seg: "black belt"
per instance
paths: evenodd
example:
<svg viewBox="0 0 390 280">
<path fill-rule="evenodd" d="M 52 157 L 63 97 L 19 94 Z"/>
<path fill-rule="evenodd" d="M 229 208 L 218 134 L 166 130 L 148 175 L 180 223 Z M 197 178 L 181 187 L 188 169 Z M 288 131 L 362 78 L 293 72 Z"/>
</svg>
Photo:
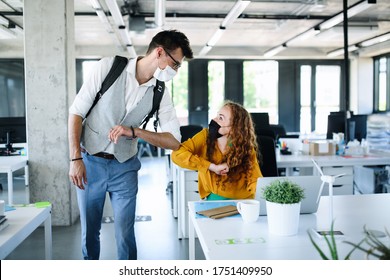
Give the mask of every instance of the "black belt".
<svg viewBox="0 0 390 280">
<path fill-rule="evenodd" d="M 109 160 L 115 159 L 115 156 L 112 154 L 107 153 L 103 152 L 101 152 L 91 155 L 94 156 L 106 159 L 111 159 Z M 89 154 L 84 148 L 81 148 L 81 152 Z"/>
</svg>

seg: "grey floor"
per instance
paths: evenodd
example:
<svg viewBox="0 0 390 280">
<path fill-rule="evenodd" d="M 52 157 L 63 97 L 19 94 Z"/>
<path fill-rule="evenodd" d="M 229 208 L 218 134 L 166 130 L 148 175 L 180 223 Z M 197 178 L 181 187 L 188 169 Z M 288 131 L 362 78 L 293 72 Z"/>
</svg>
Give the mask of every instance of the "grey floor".
<svg viewBox="0 0 390 280">
<path fill-rule="evenodd" d="M 142 167 L 139 173 L 139 191 L 137 199 L 137 209 L 136 214 L 140 219 L 135 226 L 138 250 L 138 260 L 188 260 L 188 239 L 177 239 L 177 219 L 173 217 L 171 199 L 172 193 L 166 191 L 168 179 L 166 169 L 166 158 L 162 157 L 141 157 Z M 78 220 L 73 226 L 53 226 L 52 230 L 53 238 L 53 259 L 62 260 L 75 260 L 82 259 L 80 241 L 80 224 Z M 8 256 L 6 260 L 23 260 L 44 259 L 44 238 L 43 227 L 39 227 Z M 113 223 L 102 223 L 101 238 L 101 260 L 116 260 L 116 250 Z M 29 198 L 28 188 L 24 184 L 23 174 L 16 173 L 14 177 L 14 204 L 27 203 Z M 3 191 L 0 192 L 0 199 L 7 199 L 7 182 L 5 174 L 0 174 L 0 182 L 3 186 Z M 199 244 L 196 240 L 196 259 L 205 259 Z M 109 217 L 112 213 L 111 207 L 108 202 L 105 207 L 104 216 Z"/>
</svg>

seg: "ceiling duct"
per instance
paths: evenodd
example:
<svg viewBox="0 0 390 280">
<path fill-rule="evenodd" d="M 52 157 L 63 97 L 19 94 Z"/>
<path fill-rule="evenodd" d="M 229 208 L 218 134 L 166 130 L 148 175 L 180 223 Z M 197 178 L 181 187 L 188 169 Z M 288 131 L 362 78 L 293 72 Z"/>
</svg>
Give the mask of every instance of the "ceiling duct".
<svg viewBox="0 0 390 280">
<path fill-rule="evenodd" d="M 145 17 L 143 16 L 137 15 L 133 15 L 135 16 L 129 16 L 129 30 L 138 33 L 144 33 L 144 32 L 146 28 Z"/>
<path fill-rule="evenodd" d="M 121 8 L 124 14 L 128 14 L 129 16 L 128 24 L 129 26 L 129 31 L 132 31 L 136 33 L 143 34 L 145 31 L 146 27 L 145 16 L 143 16 L 140 12 L 140 6 L 138 2 L 139 1 L 132 1 L 126 0 Z"/>
</svg>

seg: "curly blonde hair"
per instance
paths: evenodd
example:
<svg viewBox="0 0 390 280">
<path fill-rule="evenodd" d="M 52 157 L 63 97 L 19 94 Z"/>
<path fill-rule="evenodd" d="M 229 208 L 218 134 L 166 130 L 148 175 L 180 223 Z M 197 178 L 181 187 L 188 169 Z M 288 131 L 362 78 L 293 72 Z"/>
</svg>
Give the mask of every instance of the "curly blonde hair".
<svg viewBox="0 0 390 280">
<path fill-rule="evenodd" d="M 228 137 L 228 151 L 224 156 L 222 162 L 226 162 L 229 167 L 229 176 L 225 177 L 224 181 L 232 182 L 239 181 L 243 175 L 248 179 L 252 170 L 254 165 L 258 163 L 253 160 L 252 154 L 253 150 L 255 151 L 258 159 L 259 159 L 259 155 L 257 141 L 253 122 L 250 113 L 240 104 L 229 100 L 224 103 L 223 107 L 228 107 L 231 111 L 231 128 Z M 216 148 L 216 143 L 211 143 L 207 142 L 207 156 L 209 160 L 212 159 L 212 156 Z M 248 183 L 246 178 L 245 185 Z"/>
</svg>

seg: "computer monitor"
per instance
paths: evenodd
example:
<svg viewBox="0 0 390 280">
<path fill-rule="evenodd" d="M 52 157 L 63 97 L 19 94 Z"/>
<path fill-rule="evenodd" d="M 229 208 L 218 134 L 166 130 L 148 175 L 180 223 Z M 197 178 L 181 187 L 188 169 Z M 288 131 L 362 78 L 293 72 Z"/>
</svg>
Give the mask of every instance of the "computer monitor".
<svg viewBox="0 0 390 280">
<path fill-rule="evenodd" d="M 352 115 L 350 119 L 348 119 L 348 128 L 350 133 L 349 134 L 349 139 L 350 141 L 355 139 L 359 141 L 366 138 L 367 132 L 367 115 Z"/>
<path fill-rule="evenodd" d="M 332 113 L 328 115 L 327 134 L 327 139 L 333 139 L 333 133 L 345 133 L 345 127 L 346 117 L 345 112 L 343 113 L 339 112 L 341 113 L 333 114 Z"/>
<path fill-rule="evenodd" d="M 4 117 L 0 118 L 0 144 L 7 144 L 7 140 L 12 144 L 17 143 L 26 143 L 26 122 L 25 117 Z M 9 139 L 8 140 L 7 138 L 7 133 L 9 137 Z"/>
</svg>

